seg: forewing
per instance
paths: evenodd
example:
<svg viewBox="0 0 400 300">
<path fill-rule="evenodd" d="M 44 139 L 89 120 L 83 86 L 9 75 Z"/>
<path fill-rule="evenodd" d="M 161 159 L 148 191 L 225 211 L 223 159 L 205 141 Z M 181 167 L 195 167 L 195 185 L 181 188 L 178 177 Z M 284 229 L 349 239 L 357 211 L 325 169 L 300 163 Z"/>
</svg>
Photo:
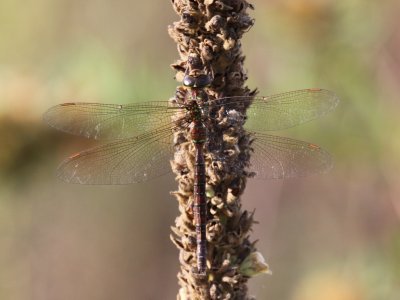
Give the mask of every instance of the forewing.
<svg viewBox="0 0 400 300">
<path fill-rule="evenodd" d="M 165 125 L 171 123 L 171 117 L 177 110 L 177 108 L 169 106 L 167 102 L 148 102 L 141 104 L 130 104 L 124 105 L 91 103 L 66 103 L 54 106 L 47 111 L 44 116 L 44 120 L 51 126 L 59 130 L 76 135 L 84 136 L 88 138 L 101 139 L 118 139 L 132 137 Z"/>
<path fill-rule="evenodd" d="M 320 89 L 303 89 L 264 97 L 238 96 L 216 99 L 219 103 L 214 106 L 223 106 L 227 107 L 242 104 L 246 107 L 251 103 L 247 111 L 247 120 L 245 124 L 245 128 L 254 131 L 264 131 L 284 129 L 304 123 L 322 116 L 333 110 L 337 105 L 339 100 L 335 93 L 328 90 Z"/>
<path fill-rule="evenodd" d="M 245 125 L 246 128 L 257 131 L 270 130 L 278 130 L 287 128 L 310 121 L 326 114 L 332 110 L 337 106 L 338 100 L 337 96 L 331 91 L 320 89 L 307 89 L 279 94 L 266 97 L 256 97 L 247 112 L 248 121 Z"/>
<path fill-rule="evenodd" d="M 250 170 L 256 173 L 256 178 L 265 179 L 278 179 L 300 177 L 318 173 L 326 172 L 332 168 L 333 164 L 331 155 L 320 147 L 314 144 L 306 142 L 283 137 L 256 133 L 254 141 L 252 145 L 254 152 L 251 157 L 250 161 L 251 165 Z"/>
<path fill-rule="evenodd" d="M 82 184 L 125 184 L 141 182 L 163 175 L 171 171 L 169 162 L 172 157 L 173 152 L 172 143 L 172 132 L 170 128 L 164 128 L 131 138 L 127 139 L 119 140 L 84 151 L 70 157 L 63 162 L 58 169 L 58 176 L 63 180 L 69 183 Z"/>
</svg>

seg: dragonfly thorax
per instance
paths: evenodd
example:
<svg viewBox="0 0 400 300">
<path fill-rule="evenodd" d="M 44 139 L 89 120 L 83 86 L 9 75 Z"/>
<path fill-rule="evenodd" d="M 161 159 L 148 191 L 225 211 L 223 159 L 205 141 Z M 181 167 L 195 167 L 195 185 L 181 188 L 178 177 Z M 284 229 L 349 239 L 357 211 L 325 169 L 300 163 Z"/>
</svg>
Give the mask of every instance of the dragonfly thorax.
<svg viewBox="0 0 400 300">
<path fill-rule="evenodd" d="M 186 106 L 187 111 L 188 109 L 187 121 L 191 123 L 190 126 L 190 133 L 193 143 L 198 144 L 205 143 L 207 132 L 206 125 L 205 127 L 204 121 L 205 117 L 204 116 L 204 112 L 202 108 L 196 100 L 189 100 L 188 104 Z"/>
<path fill-rule="evenodd" d="M 202 121 L 204 118 L 204 110 L 202 106 L 195 100 L 189 100 L 188 105 L 187 103 L 186 108 L 188 112 L 187 118 L 189 122 L 202 122 Z"/>
</svg>

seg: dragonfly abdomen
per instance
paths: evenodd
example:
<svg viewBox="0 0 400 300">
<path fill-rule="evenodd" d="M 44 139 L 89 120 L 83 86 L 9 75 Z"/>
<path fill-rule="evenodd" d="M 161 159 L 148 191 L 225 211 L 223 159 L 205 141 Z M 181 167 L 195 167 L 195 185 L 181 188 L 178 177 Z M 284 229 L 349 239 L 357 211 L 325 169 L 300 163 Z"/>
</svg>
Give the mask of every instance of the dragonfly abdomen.
<svg viewBox="0 0 400 300">
<path fill-rule="evenodd" d="M 197 247 L 196 251 L 197 257 L 197 266 L 199 274 L 204 274 L 206 270 L 206 259 L 207 255 L 206 246 L 206 234 L 207 212 L 207 207 L 205 189 L 206 182 L 204 153 L 203 152 L 204 142 L 198 141 L 195 145 L 196 152 L 195 155 L 194 183 L 194 203 L 193 207 L 194 217 L 196 232 L 196 237 Z"/>
<path fill-rule="evenodd" d="M 207 130 L 204 124 L 201 119 L 201 113 L 200 111 L 197 111 L 193 112 L 193 125 L 190 132 L 191 137 L 194 144 L 203 144 L 206 142 L 207 134 Z"/>
</svg>

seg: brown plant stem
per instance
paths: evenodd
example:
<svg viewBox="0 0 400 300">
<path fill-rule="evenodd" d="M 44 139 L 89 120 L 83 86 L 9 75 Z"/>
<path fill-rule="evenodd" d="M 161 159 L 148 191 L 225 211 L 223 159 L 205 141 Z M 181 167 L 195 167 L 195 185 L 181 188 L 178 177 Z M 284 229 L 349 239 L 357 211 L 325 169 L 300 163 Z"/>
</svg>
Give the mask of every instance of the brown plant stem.
<svg viewBox="0 0 400 300">
<path fill-rule="evenodd" d="M 194 146 L 190 139 L 188 128 L 180 128 L 175 134 L 175 144 L 176 154 L 172 166 L 175 173 L 179 188 L 174 194 L 178 201 L 181 215 L 176 219 L 171 238 L 180 251 L 181 270 L 177 276 L 181 287 L 178 296 L 179 300 L 214 299 L 254 299 L 248 295 L 247 286 L 248 278 L 256 273 L 251 272 L 258 262 L 254 242 L 250 242 L 249 233 L 254 222 L 252 213 L 242 210 L 240 197 L 244 191 L 249 174 L 245 169 L 249 165 L 251 137 L 243 128 L 246 110 L 251 103 L 232 106 L 228 112 L 224 107 L 214 110 L 210 108 L 213 117 L 208 120 L 207 127 L 208 135 L 205 153 L 207 200 L 207 276 L 196 275 L 196 237 L 192 207 L 193 201 L 194 165 Z M 182 81 L 184 74 L 199 72 L 212 76 L 212 85 L 205 90 L 210 100 L 230 96 L 252 96 L 256 93 L 244 85 L 247 77 L 243 67 L 244 57 L 242 53 L 240 40 L 243 34 L 250 29 L 254 22 L 247 13 L 247 8 L 254 8 L 246 0 L 172 0 L 173 7 L 181 19 L 169 27 L 169 34 L 177 44 L 180 59 L 172 65 L 176 72 L 177 81 Z M 179 87 L 173 102 L 184 101 L 186 88 Z"/>
</svg>

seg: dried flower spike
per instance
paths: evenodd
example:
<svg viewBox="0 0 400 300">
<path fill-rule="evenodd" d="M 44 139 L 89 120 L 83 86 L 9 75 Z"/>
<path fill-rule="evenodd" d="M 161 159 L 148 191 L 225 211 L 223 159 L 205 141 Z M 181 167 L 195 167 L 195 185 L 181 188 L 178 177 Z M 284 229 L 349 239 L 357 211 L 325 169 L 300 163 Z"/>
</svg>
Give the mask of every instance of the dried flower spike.
<svg viewBox="0 0 400 300">
<path fill-rule="evenodd" d="M 233 108 L 228 112 L 224 111 L 224 107 L 210 107 L 210 112 L 213 116 L 212 120 L 207 120 L 207 149 L 204 153 L 204 173 L 197 171 L 195 156 L 199 151 L 191 136 L 191 131 L 186 127 L 182 126 L 175 131 L 175 144 L 176 154 L 172 166 L 175 173 L 179 188 L 174 194 L 178 200 L 181 214 L 176 220 L 171 238 L 180 251 L 181 270 L 178 277 L 181 288 L 177 297 L 181 300 L 188 299 L 254 299 L 247 295 L 247 279 L 261 270 L 261 258 L 258 266 L 249 262 L 249 257 L 253 257 L 256 252 L 255 246 L 248 238 L 253 222 L 253 215 L 241 209 L 240 197 L 244 191 L 249 174 L 245 170 L 249 163 L 251 138 L 243 128 L 246 110 L 251 101 L 246 105 L 232 104 Z M 240 40 L 243 34 L 249 30 L 255 21 L 247 14 L 247 8 L 254 8 L 245 0 L 173 0 L 172 5 L 181 19 L 169 27 L 169 33 L 176 43 L 180 59 L 171 66 L 176 72 L 176 80 L 183 82 L 183 86 L 178 88 L 172 104 L 178 105 L 186 101 L 188 92 L 196 91 L 196 99 L 215 99 L 228 96 L 252 96 L 256 94 L 244 85 L 247 78 L 243 65 L 244 57 L 242 53 Z M 204 229 L 207 242 L 205 262 L 206 272 L 199 272 L 199 262 L 201 253 L 198 248 L 199 237 Z M 205 228 L 198 228 L 198 219 L 202 214 L 198 204 L 198 193 L 203 193 L 207 198 Z M 198 176 L 205 176 L 206 185 L 200 189 L 196 184 Z M 203 89 L 196 89 L 196 84 L 207 87 Z M 192 78 L 200 78 L 198 83 Z M 211 78 L 211 82 L 206 82 L 207 78 Z"/>
</svg>

